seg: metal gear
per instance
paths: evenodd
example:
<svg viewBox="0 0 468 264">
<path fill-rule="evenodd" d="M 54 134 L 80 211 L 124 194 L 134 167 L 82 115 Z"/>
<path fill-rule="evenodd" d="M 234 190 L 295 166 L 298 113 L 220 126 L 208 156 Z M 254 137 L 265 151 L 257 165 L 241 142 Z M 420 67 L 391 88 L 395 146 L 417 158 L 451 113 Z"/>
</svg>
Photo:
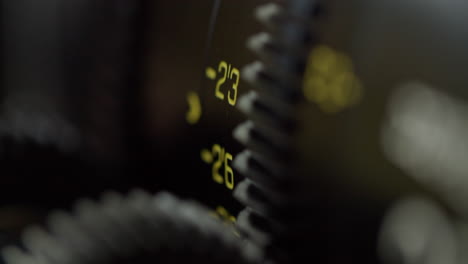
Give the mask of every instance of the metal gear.
<svg viewBox="0 0 468 264">
<path fill-rule="evenodd" d="M 3 8 L 4 22 L 2 26 L 4 33 L 4 48 L 2 91 L 2 106 L 0 116 L 0 136 L 7 138 L 8 144 L 34 143 L 39 147 L 52 147 L 65 154 L 81 152 L 101 158 L 113 157 L 122 151 L 122 121 L 127 99 L 123 100 L 126 86 L 130 81 L 134 55 L 132 51 L 136 37 L 133 32 L 137 22 L 138 1 L 103 1 L 99 3 L 92 1 L 80 1 L 66 2 L 54 0 L 47 0 L 40 4 L 30 0 L 21 0 L 13 2 L 5 2 Z"/>
<path fill-rule="evenodd" d="M 313 206 L 310 197 L 310 183 L 304 178 L 296 165 L 297 152 L 294 145 L 294 134 L 300 123 L 296 118 L 297 105 L 302 99 L 301 90 L 307 54 L 311 46 L 315 45 L 316 37 L 310 30 L 313 17 L 319 9 L 319 2 L 309 0 L 297 0 L 288 2 L 283 6 L 271 3 L 260 7 L 256 10 L 256 18 L 269 28 L 270 32 L 257 34 L 248 40 L 247 46 L 259 56 L 260 60 L 245 67 L 242 74 L 244 79 L 256 89 L 239 99 L 238 107 L 249 119 L 234 130 L 233 136 L 248 148 L 236 157 L 233 166 L 247 178 L 235 188 L 234 196 L 247 207 L 239 214 L 237 223 L 239 230 L 255 244 L 266 249 L 269 260 L 282 263 L 298 263 L 311 254 L 313 219 L 308 213 Z"/>
<path fill-rule="evenodd" d="M 246 248 L 241 240 L 219 220 L 209 215 L 209 211 L 194 201 L 182 201 L 167 193 L 160 193 L 154 196 L 142 191 L 133 191 L 127 198 L 115 193 L 106 193 L 98 204 L 89 200 L 82 200 L 77 203 L 73 214 L 59 212 L 52 214 L 48 221 L 47 229 L 36 227 L 29 228 L 24 233 L 22 239 L 25 250 L 14 247 L 4 248 L 3 255 L 7 264 L 45 264 L 60 263 L 64 264 L 121 263 L 147 263 L 151 262 L 176 263 L 183 261 L 191 261 L 207 263 L 258 263 L 262 260 L 261 251 L 252 247 Z"/>
<path fill-rule="evenodd" d="M 137 18 L 140 11 L 140 1 L 71 1 L 45 0 L 40 4 L 30 0 L 2 3 L 3 22 L 1 26 L 4 37 L 2 49 L 5 55 L 2 61 L 0 124 L 0 157 L 3 177 L 0 198 L 1 204 L 16 203 L 32 204 L 40 200 L 46 206 L 59 207 L 81 196 L 102 191 L 102 188 L 120 188 L 114 185 L 109 186 L 109 182 L 121 184 L 123 177 L 119 177 L 125 165 L 128 132 L 129 122 L 126 114 L 134 101 L 126 88 L 136 77 L 134 72 L 139 33 L 135 30 L 140 22 Z M 30 177 L 39 173 L 42 177 Z M 83 194 L 89 187 L 93 190 Z"/>
</svg>

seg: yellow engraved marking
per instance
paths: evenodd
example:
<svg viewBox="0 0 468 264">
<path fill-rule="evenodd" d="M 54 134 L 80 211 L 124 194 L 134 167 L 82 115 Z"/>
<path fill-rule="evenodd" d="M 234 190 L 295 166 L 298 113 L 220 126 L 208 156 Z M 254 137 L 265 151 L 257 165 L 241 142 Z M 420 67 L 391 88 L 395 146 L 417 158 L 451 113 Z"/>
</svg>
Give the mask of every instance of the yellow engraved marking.
<svg viewBox="0 0 468 264">
<path fill-rule="evenodd" d="M 199 120 L 202 114 L 202 109 L 200 101 L 198 94 L 192 91 L 187 93 L 187 100 L 189 108 L 187 113 L 186 114 L 186 119 L 189 124 L 196 124 Z"/>
<path fill-rule="evenodd" d="M 235 67 L 225 61 L 220 61 L 216 71 L 214 68 L 208 67 L 205 69 L 205 73 L 206 77 L 212 80 L 216 80 L 215 93 L 215 97 L 220 100 L 224 100 L 227 94 L 227 101 L 230 106 L 235 106 L 237 100 L 239 81 L 240 83 L 240 71 Z M 229 88 L 225 86 L 232 86 Z"/>
<path fill-rule="evenodd" d="M 213 162 L 213 157 L 212 153 L 208 150 L 206 149 L 202 149 L 200 153 L 201 158 L 205 163 L 210 164 Z"/>
<path fill-rule="evenodd" d="M 216 209 L 216 213 L 227 223 L 229 223 L 234 224 L 236 221 L 236 217 L 232 216 L 223 206 L 217 206 Z"/>
<path fill-rule="evenodd" d="M 232 168 L 230 167 L 229 162 L 233 160 L 233 155 L 227 152 L 225 154 L 224 164 L 225 166 L 225 184 L 228 189 L 232 190 L 234 187 L 234 173 Z"/>
<path fill-rule="evenodd" d="M 207 149 L 202 149 L 200 152 L 200 158 L 207 164 L 212 164 L 212 169 L 211 174 L 214 181 L 219 184 L 224 184 L 228 189 L 232 190 L 235 186 L 234 171 L 230 164 L 234 158 L 232 154 L 228 152 L 222 147 L 218 144 L 213 144 L 211 151 Z"/>
<path fill-rule="evenodd" d="M 210 67 L 207 67 L 205 71 L 206 76 L 207 78 L 212 80 L 216 79 L 216 70 Z"/>
<path fill-rule="evenodd" d="M 224 100 L 224 95 L 220 90 L 221 86 L 225 83 L 228 75 L 228 65 L 225 61 L 221 61 L 218 67 L 218 71 L 219 73 L 223 72 L 222 76 L 224 76 L 218 80 L 215 89 L 215 95 L 218 99 L 223 100 Z"/>
<path fill-rule="evenodd" d="M 219 206 L 216 208 L 216 212 L 224 219 L 228 219 L 229 218 L 229 214 L 225 208 L 221 206 Z"/>
<path fill-rule="evenodd" d="M 362 98 L 363 92 L 362 84 L 358 77 L 355 75 L 351 59 L 346 55 L 335 51 L 327 46 L 322 45 L 316 47 L 310 54 L 309 60 L 303 85 L 303 90 L 305 98 L 314 103 L 323 111 L 327 113 L 335 113 L 358 104 Z"/>
<path fill-rule="evenodd" d="M 212 172 L 212 177 L 214 181 L 220 184 L 222 184 L 224 183 L 224 179 L 223 178 L 219 172 L 223 164 L 224 154 L 224 150 L 220 145 L 216 144 L 215 144 L 212 149 L 212 151 L 213 155 L 218 157 L 216 161 L 213 163 Z"/>
<path fill-rule="evenodd" d="M 233 78 L 235 75 L 235 81 L 232 86 L 233 93 L 231 98 L 231 91 L 228 92 L 228 103 L 233 106 L 236 104 L 238 87 L 240 78 L 240 73 L 238 69 L 234 67 L 230 73 L 230 79 L 234 79 Z"/>
<path fill-rule="evenodd" d="M 216 213 L 223 222 L 231 227 L 232 227 L 232 231 L 236 236 L 240 237 L 240 235 L 238 231 L 236 230 L 235 225 L 236 221 L 236 217 L 232 216 L 225 208 L 221 206 L 217 206 L 216 209 Z"/>
</svg>

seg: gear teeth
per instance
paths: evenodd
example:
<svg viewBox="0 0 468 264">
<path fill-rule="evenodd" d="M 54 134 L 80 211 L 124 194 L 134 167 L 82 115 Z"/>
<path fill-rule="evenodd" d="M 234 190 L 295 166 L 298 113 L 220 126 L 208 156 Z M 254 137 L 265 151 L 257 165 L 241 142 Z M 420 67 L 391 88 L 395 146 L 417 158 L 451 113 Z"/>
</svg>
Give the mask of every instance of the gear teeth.
<svg viewBox="0 0 468 264">
<path fill-rule="evenodd" d="M 250 91 L 238 99 L 237 108 L 246 115 L 250 117 L 251 120 L 257 123 L 262 123 L 268 126 L 277 128 L 277 129 L 290 132 L 294 129 L 294 123 L 293 107 L 283 102 L 277 98 L 262 94 L 257 93 L 256 91 Z"/>
<path fill-rule="evenodd" d="M 267 251 L 275 250 L 273 251 L 282 251 L 283 249 L 277 246 L 283 245 L 286 247 L 290 244 L 290 240 L 284 240 L 288 237 L 284 235 L 289 235 L 280 222 L 273 221 L 268 217 L 260 214 L 252 208 L 248 207 L 239 213 L 238 218 L 236 224 L 239 230 L 246 235 L 249 239 L 253 241 L 259 245 Z"/>
<path fill-rule="evenodd" d="M 274 29 L 280 26 L 286 19 L 286 15 L 283 8 L 279 5 L 274 3 L 270 3 L 260 6 L 255 9 L 255 15 L 256 19 L 271 29 Z"/>
<path fill-rule="evenodd" d="M 315 41 L 310 22 L 317 9 L 317 0 L 295 0 L 285 3 L 284 7 L 274 4 L 267 4 L 256 9 L 255 17 L 269 28 L 269 32 L 261 32 L 248 39 L 246 44 L 248 48 L 258 55 L 259 60 L 245 66 L 241 74 L 244 80 L 256 90 L 242 96 L 238 102 L 238 107 L 249 119 L 234 129 L 232 136 L 247 148 L 234 158 L 233 167 L 246 177 L 237 186 L 233 193 L 234 197 L 247 207 L 238 216 L 237 224 L 240 231 L 255 244 L 266 250 L 268 260 L 277 263 L 289 263 L 301 261 L 304 254 L 310 255 L 309 243 L 313 227 L 313 219 L 306 215 L 314 207 L 311 202 L 310 185 L 312 181 L 302 175 L 295 165 L 296 149 L 293 139 L 300 121 L 295 119 L 297 106 L 302 98 L 301 90 L 306 61 L 310 46 Z"/>
<path fill-rule="evenodd" d="M 304 245 L 309 237 L 310 235 L 310 221 L 306 227 L 305 221 L 300 221 L 299 225 L 292 228 L 286 226 L 291 225 L 298 224 L 293 221 L 273 221 L 271 216 L 266 216 L 257 212 L 254 208 L 247 207 L 238 214 L 236 225 L 238 230 L 246 237 L 254 243 L 263 248 L 270 257 L 280 253 L 280 255 L 285 256 L 292 253 L 296 255 L 303 254 L 307 254 L 303 246 L 310 247 L 310 245 Z"/>
<path fill-rule="evenodd" d="M 275 147 L 280 149 L 284 149 L 288 148 L 291 139 L 283 132 L 279 130 L 275 130 L 265 124 L 258 122 L 254 122 L 249 120 L 239 125 L 239 132 L 236 128 L 234 133 L 242 133 L 239 139 L 244 143 L 249 140 L 254 140 L 262 134 L 262 139 L 256 139 L 262 142 L 266 141 L 270 143 Z M 244 131 L 249 133 L 245 134 Z M 247 137 L 253 137 L 251 138 Z"/>
<path fill-rule="evenodd" d="M 247 48 L 257 54 L 263 61 L 272 62 L 279 55 L 284 52 L 284 47 L 281 46 L 281 44 L 274 40 L 270 33 L 262 32 L 250 37 L 247 41 Z"/>
<path fill-rule="evenodd" d="M 257 61 L 245 66 L 242 70 L 241 75 L 244 80 L 249 83 L 254 87 L 261 91 L 266 92 L 271 92 L 271 86 L 276 83 L 275 82 L 273 78 L 268 76 L 265 72 L 264 65 L 261 61 Z"/>
<path fill-rule="evenodd" d="M 106 236 L 107 232 L 109 232 L 108 228 L 105 224 L 100 213 L 98 213 L 99 208 L 97 206 L 94 202 L 88 199 L 82 199 L 76 203 L 75 208 L 75 216 L 77 220 L 85 231 L 89 233 L 93 233 L 96 238 L 95 240 L 89 241 L 90 244 L 95 243 L 90 247 L 97 247 L 96 243 L 100 245 L 100 253 L 103 258 L 112 254 L 117 248 L 114 241 Z M 53 226 L 53 223 L 48 224 Z"/>
<path fill-rule="evenodd" d="M 58 116 L 53 114 L 39 112 L 35 113 L 30 113 L 31 110 L 25 111 L 16 110 L 17 112 L 7 109 L 7 115 L 0 118 L 0 136 L 7 138 L 9 137 L 19 143 L 28 141 L 44 147 L 53 146 L 59 151 L 66 153 L 70 153 L 77 150 L 79 148 L 80 140 L 79 134 L 76 128 L 71 123 L 64 120 Z"/>
<path fill-rule="evenodd" d="M 300 47 L 291 43 L 281 41 L 276 37 L 269 33 L 265 32 L 262 32 L 252 36 L 248 39 L 246 44 L 247 48 L 259 56 L 262 61 L 268 63 L 270 70 L 287 78 L 292 79 L 295 77 L 300 77 L 301 72 L 294 71 L 296 67 L 285 69 L 281 67 L 275 67 L 278 61 L 290 61 L 292 64 L 297 63 L 306 55 L 307 51 L 306 46 Z"/>
<path fill-rule="evenodd" d="M 46 264 L 35 259 L 30 255 L 15 247 L 11 246 L 3 249 L 2 248 L 2 253 L 3 259 L 7 262 L 5 263 L 24 264 Z"/>
<path fill-rule="evenodd" d="M 78 260 L 76 262 L 85 262 L 90 261 L 89 251 L 91 251 L 92 245 L 87 237 L 86 229 L 84 230 L 74 221 L 72 216 L 62 212 L 54 212 L 50 217 L 48 223 L 51 235 L 55 237 L 59 243 L 68 248 L 74 248 L 75 250 L 68 252 L 70 258 Z"/>
<path fill-rule="evenodd" d="M 252 208 L 261 213 L 265 215 L 271 215 L 275 213 L 275 209 L 285 207 L 284 200 L 280 199 L 282 198 L 280 194 L 278 194 L 271 190 L 266 191 L 261 189 L 257 186 L 250 180 L 246 179 L 239 183 L 234 191 L 233 196 L 240 202 L 247 205 Z"/>
<path fill-rule="evenodd" d="M 265 32 L 262 32 L 255 35 L 254 35 L 247 40 L 247 48 L 248 48 L 259 55 L 265 54 L 265 58 L 266 56 L 265 51 L 269 51 L 272 52 L 277 53 L 280 48 L 274 45 L 275 44 L 270 34 L 269 34 Z"/>
<path fill-rule="evenodd" d="M 123 197 L 116 193 L 106 193 L 101 200 L 101 208 L 100 212 L 102 212 L 103 216 L 108 219 L 112 219 L 108 224 L 110 229 L 117 229 L 121 232 L 116 233 L 113 240 L 121 243 L 117 243 L 118 252 L 124 257 L 130 257 L 134 249 L 134 248 L 128 246 L 128 244 L 132 245 L 136 247 L 141 245 L 141 241 L 138 236 L 138 234 L 133 233 L 134 229 L 132 226 L 129 226 L 129 220 L 127 215 L 122 214 L 121 208 L 123 207 Z"/>
<path fill-rule="evenodd" d="M 26 230 L 22 237 L 22 241 L 26 251 L 21 250 L 15 247 L 3 249 L 2 253 L 7 264 L 69 264 L 120 263 L 120 261 L 131 262 L 134 257 L 148 256 L 157 258 L 162 254 L 177 258 L 179 253 L 192 256 L 197 260 L 204 261 L 210 260 L 216 263 L 224 263 L 223 258 L 227 259 L 229 263 L 260 263 L 263 259 L 263 254 L 256 244 L 249 244 L 247 249 L 237 237 L 220 222 L 209 216 L 209 211 L 197 203 L 189 201 L 181 201 L 169 194 L 164 193 L 153 196 L 137 190 L 132 192 L 128 197 L 124 197 L 117 193 L 109 192 L 102 196 L 100 202 L 96 203 L 89 200 L 83 200 L 78 202 L 72 215 L 61 212 L 53 213 L 48 221 L 47 230 L 36 227 L 32 227 Z M 215 246 L 219 250 L 212 250 Z"/>
<path fill-rule="evenodd" d="M 34 255 L 42 256 L 45 258 L 51 259 L 53 263 L 63 263 L 67 258 L 66 254 L 63 254 L 63 246 L 53 239 L 49 234 L 39 227 L 35 226 L 28 229 L 24 231 L 22 239 L 24 244 L 30 251 Z"/>
<path fill-rule="evenodd" d="M 243 175 L 248 178 L 256 182 L 260 183 L 264 185 L 270 185 L 275 186 L 279 180 L 274 181 L 271 176 L 272 173 L 259 162 L 252 157 L 252 153 L 248 150 L 244 150 L 243 152 L 239 153 L 236 157 L 233 162 L 233 167 Z"/>
<path fill-rule="evenodd" d="M 251 121 L 246 121 L 234 129 L 233 133 L 233 137 L 241 143 L 245 145 L 250 149 L 256 152 L 275 158 L 280 158 L 287 157 L 289 153 L 288 148 L 289 139 L 280 134 L 265 133 L 266 130 L 255 124 Z"/>
<path fill-rule="evenodd" d="M 256 244 L 262 247 L 266 247 L 273 242 L 273 238 L 270 233 L 259 230 L 256 226 L 252 224 L 252 211 L 249 207 L 240 212 L 237 218 L 236 225 L 241 232 L 245 233 L 251 241 L 252 241 Z"/>
<path fill-rule="evenodd" d="M 264 65 L 264 62 L 257 61 L 245 66 L 241 71 L 242 78 L 258 91 L 266 94 L 267 92 L 273 96 L 281 98 L 289 102 L 293 102 L 296 101 L 298 96 L 296 91 L 284 88 L 286 87 L 286 85 L 283 78 L 282 80 L 281 77 L 272 75 Z"/>
<path fill-rule="evenodd" d="M 240 156 L 241 160 L 240 162 L 246 162 L 246 167 L 242 168 L 239 165 L 239 171 L 245 172 L 246 177 L 250 179 L 250 173 L 257 173 L 261 175 L 268 175 L 267 179 L 270 183 L 272 187 L 282 185 L 283 187 L 288 180 L 287 176 L 288 170 L 284 163 L 274 158 L 270 158 L 260 154 L 248 149 L 241 153 L 242 155 Z M 242 161 L 243 158 L 246 161 Z M 233 160 L 237 163 L 238 161 Z"/>
</svg>

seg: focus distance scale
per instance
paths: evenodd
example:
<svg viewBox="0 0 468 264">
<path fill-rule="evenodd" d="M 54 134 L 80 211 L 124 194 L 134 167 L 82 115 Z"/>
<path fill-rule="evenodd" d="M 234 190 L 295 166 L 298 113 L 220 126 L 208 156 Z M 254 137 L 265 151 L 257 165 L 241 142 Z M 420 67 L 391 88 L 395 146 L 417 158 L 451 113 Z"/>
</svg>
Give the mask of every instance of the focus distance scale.
<svg viewBox="0 0 468 264">
<path fill-rule="evenodd" d="M 2 2 L 2 109 L 0 119 L 4 180 L 0 213 L 0 237 L 7 236 L 3 253 L 5 263 L 179 263 L 189 261 L 215 263 L 320 263 L 456 264 L 468 261 L 467 205 L 468 178 L 466 133 L 468 45 L 468 4 L 455 0 L 351 0 L 265 0 L 135 1 L 72 1 L 44 0 L 43 5 L 30 0 L 6 1 Z M 46 217 L 51 208 L 61 208 Z"/>
</svg>

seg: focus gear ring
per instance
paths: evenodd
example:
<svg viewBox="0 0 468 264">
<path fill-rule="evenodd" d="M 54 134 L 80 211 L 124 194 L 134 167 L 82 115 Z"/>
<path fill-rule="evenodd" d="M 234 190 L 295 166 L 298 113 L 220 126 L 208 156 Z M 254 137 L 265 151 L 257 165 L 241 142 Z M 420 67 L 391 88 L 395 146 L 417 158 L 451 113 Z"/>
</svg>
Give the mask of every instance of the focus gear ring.
<svg viewBox="0 0 468 264">
<path fill-rule="evenodd" d="M 261 258 L 260 251 L 251 246 L 246 248 L 239 238 L 214 217 L 210 216 L 208 210 L 195 202 L 189 201 L 182 201 L 167 193 L 163 193 L 153 196 L 141 191 L 134 191 L 127 198 L 114 193 L 105 194 L 99 204 L 88 200 L 83 200 L 78 203 L 72 215 L 61 212 L 53 213 L 48 221 L 47 230 L 37 227 L 30 228 L 25 231 L 22 240 L 25 250 L 14 247 L 4 248 L 3 255 L 7 264 L 51 264 L 55 263 L 68 264 L 121 263 L 145 263 L 149 261 L 168 263 L 179 263 L 186 260 L 191 261 L 196 260 L 208 263 L 258 263 Z"/>
</svg>

